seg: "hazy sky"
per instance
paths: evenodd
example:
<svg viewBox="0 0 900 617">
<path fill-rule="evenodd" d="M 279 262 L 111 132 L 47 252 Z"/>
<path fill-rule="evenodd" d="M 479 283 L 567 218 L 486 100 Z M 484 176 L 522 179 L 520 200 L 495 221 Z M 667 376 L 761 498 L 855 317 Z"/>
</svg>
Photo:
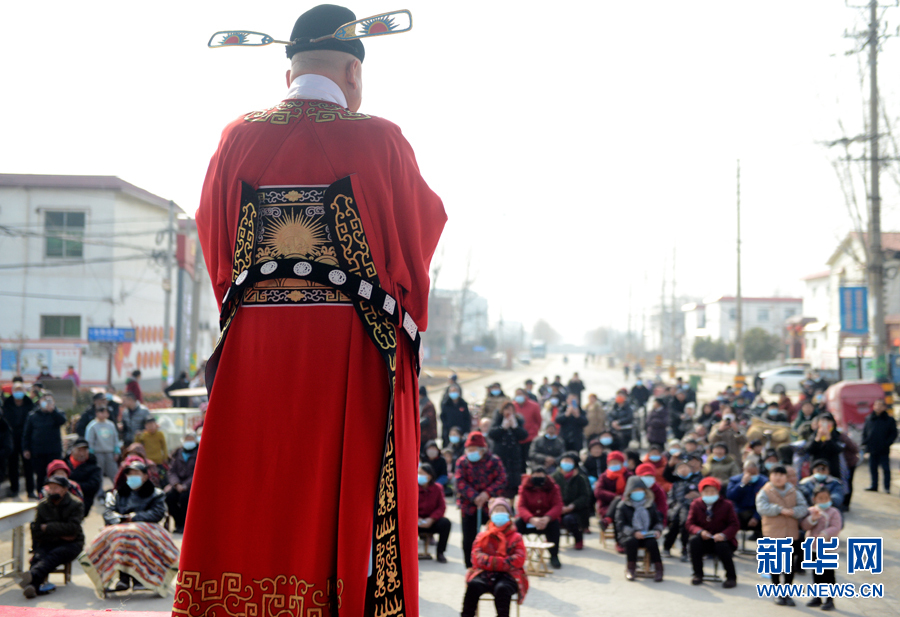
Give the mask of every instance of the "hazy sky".
<svg viewBox="0 0 900 617">
<path fill-rule="evenodd" d="M 661 274 L 677 246 L 678 291 L 702 297 L 734 293 L 735 160 L 742 159 L 745 295 L 799 294 L 801 276 L 819 271 L 850 224 L 829 151 L 820 143 L 840 137 L 839 119 L 850 135 L 862 134 L 863 104 L 858 69 L 867 57 L 843 55 L 857 44 L 843 35 L 863 25 L 863 13 L 837 0 L 578 2 L 410 2 L 402 6 L 413 11 L 414 31 L 366 43 L 363 111 L 396 121 L 414 147 L 425 178 L 443 199 L 450 219 L 434 262 L 441 262 L 440 287 L 459 286 L 469 257 L 477 277 L 474 289 L 490 299 L 492 316 L 531 323 L 544 316 L 572 342 L 580 342 L 584 331 L 603 325 L 625 326 L 629 284 L 633 289 L 633 313 L 658 300 Z M 258 3 L 193 0 L 142 5 L 126 2 L 1 2 L 0 90 L 0 173 L 113 174 L 195 211 L 205 170 L 223 127 L 236 116 L 274 104 L 284 96 L 284 47 L 207 50 L 208 37 L 216 30 L 244 27 L 288 39 L 294 19 L 313 3 Z M 880 77 L 887 117 L 900 123 L 900 39 L 884 43 Z M 885 173 L 885 230 L 900 229 L 896 182 Z M 402 7 L 365 0 L 348 5 L 360 17 Z M 900 8 L 886 11 L 891 32 L 900 21 Z"/>
</svg>

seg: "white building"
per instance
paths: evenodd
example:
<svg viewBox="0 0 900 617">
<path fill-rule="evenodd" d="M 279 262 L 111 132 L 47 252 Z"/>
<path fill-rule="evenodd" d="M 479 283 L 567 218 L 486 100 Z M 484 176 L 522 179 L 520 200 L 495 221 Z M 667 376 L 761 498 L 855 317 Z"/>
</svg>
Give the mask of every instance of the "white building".
<svg viewBox="0 0 900 617">
<path fill-rule="evenodd" d="M 697 338 L 710 338 L 728 343 L 736 341 L 737 321 L 736 297 L 730 296 L 719 296 L 706 299 L 701 303 L 691 303 L 681 306 L 685 316 L 685 332 L 684 349 L 690 353 Z M 786 320 L 800 314 L 803 306 L 803 300 L 799 298 L 771 297 L 742 297 L 742 328 L 744 333 L 754 328 L 761 328 L 774 335 L 784 337 Z"/>
<path fill-rule="evenodd" d="M 35 376 L 45 364 L 56 377 L 73 365 L 85 384 L 122 383 L 133 369 L 141 369 L 145 389 L 158 387 L 162 374 L 164 337 L 173 342 L 176 314 L 174 273 L 170 333 L 164 332 L 165 229 L 168 225 L 169 201 L 113 176 L 0 175 L 0 379 L 8 379 L 17 374 Z M 205 269 L 201 267 L 202 286 L 197 304 L 200 315 L 196 350 L 201 359 L 209 356 L 218 331 L 217 310 Z M 135 328 L 136 341 L 113 346 L 88 342 L 88 327 Z"/>
</svg>

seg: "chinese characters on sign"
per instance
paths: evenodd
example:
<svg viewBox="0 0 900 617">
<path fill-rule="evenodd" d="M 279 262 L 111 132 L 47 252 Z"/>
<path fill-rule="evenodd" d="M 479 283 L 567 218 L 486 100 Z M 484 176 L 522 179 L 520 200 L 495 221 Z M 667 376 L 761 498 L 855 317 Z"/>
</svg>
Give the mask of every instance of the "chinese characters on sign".
<svg viewBox="0 0 900 617">
<path fill-rule="evenodd" d="M 851 575 L 860 572 L 868 572 L 872 574 L 879 574 L 883 572 L 883 539 L 870 537 L 847 538 L 847 574 Z M 757 540 L 757 548 L 758 574 L 780 574 L 789 572 L 793 553 L 793 538 L 773 538 L 765 537 Z M 837 570 L 839 566 L 839 556 L 838 551 L 840 540 L 836 537 L 829 540 L 819 537 L 812 537 L 802 541 L 803 559 L 800 566 L 805 569 L 810 569 L 821 575 L 827 570 Z"/>
</svg>

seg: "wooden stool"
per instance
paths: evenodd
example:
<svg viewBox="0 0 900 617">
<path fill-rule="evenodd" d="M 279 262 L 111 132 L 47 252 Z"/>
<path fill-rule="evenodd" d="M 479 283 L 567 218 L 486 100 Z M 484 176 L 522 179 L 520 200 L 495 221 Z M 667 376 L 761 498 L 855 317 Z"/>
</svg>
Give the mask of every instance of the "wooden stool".
<svg viewBox="0 0 900 617">
<path fill-rule="evenodd" d="M 604 548 L 606 548 L 607 540 L 611 540 L 614 547 L 616 543 L 616 539 L 615 534 L 611 526 L 604 530 L 601 528 L 599 532 L 602 546 Z"/>
<path fill-rule="evenodd" d="M 422 547 L 417 557 L 421 560 L 430 560 L 433 558 L 429 552 L 429 547 L 431 535 L 427 533 L 419 533 L 418 537 Z"/>
<path fill-rule="evenodd" d="M 68 585 L 67 584 L 71 582 L 72 574 L 71 575 L 72 567 L 72 562 L 67 562 L 67 563 L 60 565 L 57 569 L 52 571 L 51 574 L 64 574 L 64 584 Z"/>
<path fill-rule="evenodd" d="M 639 546 L 638 553 L 638 560 L 636 565 L 635 576 L 639 578 L 653 578 L 655 574 L 651 566 L 650 557 L 649 552 Z M 641 551 L 643 551 L 643 558 L 641 558 Z"/>
<path fill-rule="evenodd" d="M 547 562 L 548 553 L 548 549 L 554 546 L 551 542 L 530 539 L 538 536 L 530 536 L 523 541 L 527 552 L 525 571 L 530 575 L 541 577 L 551 573 L 550 569 Z"/>
<path fill-rule="evenodd" d="M 481 602 L 489 602 L 493 605 L 494 599 L 493 594 L 487 593 L 482 595 L 479 599 L 479 603 L 476 609 L 476 617 L 480 616 L 480 606 Z M 519 617 L 520 613 L 520 606 L 518 603 L 518 591 L 511 597 L 511 604 L 515 606 L 516 616 Z"/>
</svg>

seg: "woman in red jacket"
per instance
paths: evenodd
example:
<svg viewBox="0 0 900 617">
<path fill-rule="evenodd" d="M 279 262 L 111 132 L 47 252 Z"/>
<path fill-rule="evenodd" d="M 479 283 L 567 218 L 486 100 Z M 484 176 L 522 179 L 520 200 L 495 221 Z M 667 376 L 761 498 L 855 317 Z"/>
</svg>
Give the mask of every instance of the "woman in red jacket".
<svg viewBox="0 0 900 617">
<path fill-rule="evenodd" d="M 528 581 L 524 569 L 526 552 L 523 539 L 510 520 L 511 506 L 505 498 L 495 498 L 489 504 L 490 520 L 487 530 L 478 534 L 473 545 L 472 554 L 473 567 L 468 570 L 466 577 L 467 587 L 461 617 L 475 617 L 480 595 L 492 592 L 498 617 L 509 617 L 509 608 L 512 595 L 517 593 L 519 605 L 523 602 L 528 589 Z"/>
<path fill-rule="evenodd" d="M 561 519 L 563 505 L 560 488 L 553 479 L 548 476 L 544 468 L 538 466 L 519 488 L 518 497 L 518 517 L 514 524 L 521 535 L 534 534 L 544 535 L 549 543 L 554 545 L 549 549 L 551 566 L 556 569 L 561 567 L 558 556 L 561 531 Z"/>
<path fill-rule="evenodd" d="M 732 588 L 736 586 L 736 575 L 733 558 L 733 552 L 737 546 L 736 535 L 740 526 L 732 502 L 720 497 L 721 483 L 715 477 L 707 477 L 700 481 L 699 486 L 701 497 L 696 498 L 691 504 L 686 524 L 688 531 L 691 535 L 689 543 L 689 550 L 693 567 L 692 585 L 700 585 L 703 581 L 703 555 L 709 553 L 715 553 L 724 566 L 726 577 L 723 588 Z"/>
<path fill-rule="evenodd" d="M 436 559 L 439 563 L 446 563 L 445 553 L 451 529 L 451 523 L 444 515 L 446 507 L 443 487 L 435 482 L 435 469 L 429 463 L 424 463 L 419 466 L 418 479 L 419 488 L 418 507 L 418 528 L 419 534 L 426 533 L 430 536 L 437 532 L 438 536 L 437 554 Z"/>
<path fill-rule="evenodd" d="M 633 473 L 624 467 L 625 455 L 619 451 L 612 451 L 607 456 L 607 469 L 597 481 L 594 494 L 597 499 L 598 514 L 601 520 L 601 527 L 605 529 L 610 523 L 607 517 L 607 510 L 615 497 L 620 496 L 624 493 L 627 480 Z"/>
</svg>

